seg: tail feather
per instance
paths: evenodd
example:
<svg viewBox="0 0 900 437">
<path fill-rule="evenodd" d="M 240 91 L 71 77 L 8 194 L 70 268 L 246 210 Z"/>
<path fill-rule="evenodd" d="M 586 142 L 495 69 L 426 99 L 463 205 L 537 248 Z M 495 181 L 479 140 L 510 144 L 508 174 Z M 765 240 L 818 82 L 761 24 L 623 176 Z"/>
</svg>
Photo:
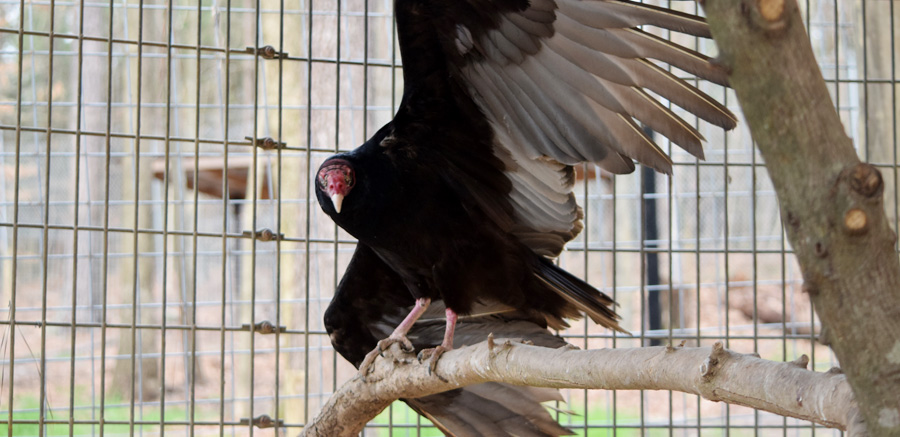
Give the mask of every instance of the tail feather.
<svg viewBox="0 0 900 437">
<path fill-rule="evenodd" d="M 537 400 L 531 397 L 527 388 L 498 383 L 485 383 L 415 399 L 408 399 L 404 401 L 415 410 L 429 419 L 445 434 L 460 437 L 489 436 L 506 437 L 512 435 L 523 437 L 544 437 L 572 435 L 572 431 L 559 425 Z"/>
<path fill-rule="evenodd" d="M 445 435 L 459 437 L 491 436 L 552 437 L 573 434 L 571 430 L 559 425 L 547 409 L 545 402 L 564 400 L 557 389 L 509 385 L 504 383 L 488 382 L 419 398 L 403 400 L 412 408 L 433 422 Z M 567 344 L 562 338 L 554 335 L 522 313 L 506 311 L 489 315 L 460 318 L 456 331 L 454 347 L 461 347 L 483 341 L 490 332 L 498 339 L 513 338 L 528 340 L 538 346 L 557 348 Z M 431 347 L 441 342 L 445 325 L 442 320 L 433 319 L 417 322 L 410 336 L 416 348 Z M 483 308 L 500 308 L 489 302 L 484 304 Z M 441 306 L 439 301 L 432 304 Z"/>
<path fill-rule="evenodd" d="M 538 269 L 534 273 L 536 277 L 562 298 L 582 311 L 594 322 L 610 329 L 630 335 L 628 331 L 619 326 L 618 321 L 622 319 L 611 307 L 616 304 L 610 297 L 578 278 L 555 265 L 546 259 L 541 258 Z"/>
<path fill-rule="evenodd" d="M 497 383 L 490 383 L 471 386 L 470 391 L 474 394 L 497 403 L 501 403 L 514 414 L 511 419 L 508 419 L 504 422 L 521 421 L 520 417 L 525 417 L 529 419 L 530 428 L 536 428 L 546 433 L 552 433 L 552 435 L 569 435 L 571 431 L 558 424 L 547 411 L 541 403 L 550 400 L 563 400 L 556 389 L 543 389 L 544 392 L 531 391 L 526 387 L 520 387 Z"/>
</svg>

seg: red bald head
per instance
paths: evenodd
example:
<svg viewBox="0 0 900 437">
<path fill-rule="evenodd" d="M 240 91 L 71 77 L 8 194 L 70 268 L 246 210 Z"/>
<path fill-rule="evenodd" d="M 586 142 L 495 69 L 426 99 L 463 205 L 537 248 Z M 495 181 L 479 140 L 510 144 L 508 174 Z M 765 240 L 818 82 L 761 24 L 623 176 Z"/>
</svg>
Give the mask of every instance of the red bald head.
<svg viewBox="0 0 900 437">
<path fill-rule="evenodd" d="M 320 168 L 317 175 L 317 182 L 319 189 L 325 193 L 331 200 L 336 212 L 340 213 L 342 204 L 344 197 L 348 194 L 355 184 L 355 175 L 351 165 L 348 161 L 337 158 L 327 160 Z"/>
</svg>

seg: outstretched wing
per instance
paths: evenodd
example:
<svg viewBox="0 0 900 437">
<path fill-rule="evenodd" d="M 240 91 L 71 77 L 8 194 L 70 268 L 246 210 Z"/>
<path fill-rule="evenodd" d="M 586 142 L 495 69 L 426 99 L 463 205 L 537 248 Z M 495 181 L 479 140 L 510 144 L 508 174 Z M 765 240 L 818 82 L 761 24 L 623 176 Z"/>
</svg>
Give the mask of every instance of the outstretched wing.
<svg viewBox="0 0 900 437">
<path fill-rule="evenodd" d="M 624 0 L 397 0 L 395 5 L 406 81 L 404 101 L 420 109 L 401 108 L 400 118 L 422 117 L 422 95 L 446 93 L 427 81 L 436 70 L 451 76 L 450 92 L 462 92 L 473 102 L 481 114 L 471 114 L 473 129 L 486 123 L 491 133 L 485 151 L 454 145 L 457 150 L 447 151 L 452 170 L 464 173 L 469 180 L 457 183 L 487 214 L 538 253 L 554 257 L 581 229 L 582 214 L 572 193 L 574 174 L 571 165 L 590 161 L 615 174 L 634 171 L 632 159 L 665 173 L 671 173 L 671 160 L 639 127 L 645 124 L 701 159 L 703 135 L 655 98 L 651 92 L 711 123 L 730 130 L 737 122 L 733 114 L 717 101 L 657 64 L 668 64 L 712 82 L 727 85 L 727 73 L 703 54 L 659 38 L 641 28 L 649 26 L 709 38 L 707 23 L 700 17 Z M 490 163 L 500 168 L 512 185 L 500 199 L 497 187 L 486 184 Z"/>
<path fill-rule="evenodd" d="M 484 383 L 419 398 L 405 400 L 412 408 L 431 420 L 445 433 L 459 437 L 488 435 L 547 436 L 567 435 L 572 433 L 558 424 L 540 403 L 562 399 L 557 389 L 522 387 L 499 383 Z M 360 243 L 325 315 L 325 325 L 336 351 L 357 366 L 368 352 L 375 348 L 377 340 L 388 336 L 410 310 L 413 301 L 401 279 L 367 246 Z M 565 340 L 547 331 L 541 316 L 530 317 L 504 306 L 480 304 L 472 314 L 459 319 L 455 335 L 454 347 L 474 344 L 485 340 L 491 332 L 498 338 L 511 338 L 531 341 L 536 345 L 556 348 L 566 345 Z M 436 346 L 442 342 L 445 324 L 442 301 L 436 301 L 410 331 L 409 336 L 417 350 Z"/>
</svg>

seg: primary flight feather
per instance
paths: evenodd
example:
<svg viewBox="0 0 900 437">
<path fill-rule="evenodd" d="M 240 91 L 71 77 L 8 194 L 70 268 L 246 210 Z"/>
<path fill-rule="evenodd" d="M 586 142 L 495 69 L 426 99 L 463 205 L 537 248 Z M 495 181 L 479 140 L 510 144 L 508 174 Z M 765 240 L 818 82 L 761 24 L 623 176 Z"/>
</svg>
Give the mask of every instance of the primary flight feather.
<svg viewBox="0 0 900 437">
<path fill-rule="evenodd" d="M 653 93 L 713 124 L 729 129 L 737 124 L 733 114 L 714 99 L 657 64 L 666 63 L 714 83 L 727 85 L 727 74 L 706 56 L 664 40 L 642 29 L 650 26 L 709 38 L 707 24 L 699 17 L 625 0 L 395 0 L 395 15 L 403 64 L 404 94 L 395 118 L 357 149 L 328 158 L 316 174 L 316 194 L 321 207 L 335 222 L 359 240 L 359 246 L 397 276 L 397 286 L 409 295 L 409 314 L 396 325 L 386 341 L 412 346 L 406 336 L 433 301 L 442 301 L 446 309 L 444 338 L 431 359 L 452 346 L 456 320 L 486 302 L 495 302 L 538 320 L 541 326 L 559 329 L 583 314 L 607 328 L 621 331 L 611 298 L 550 262 L 582 230 L 582 213 L 573 193 L 574 165 L 589 161 L 615 174 L 634 171 L 634 160 L 668 174 L 672 162 L 641 128 L 643 123 L 701 159 L 703 135 L 655 98 Z M 365 310 L 367 300 L 379 300 L 372 283 L 373 294 L 360 296 L 360 324 L 383 313 Z M 329 328 L 336 349 L 341 350 L 343 324 L 333 323 Z M 339 285 L 332 307 L 346 304 Z M 363 374 L 373 355 L 357 362 Z M 357 268 L 345 274 L 367 276 L 367 270 Z"/>
</svg>

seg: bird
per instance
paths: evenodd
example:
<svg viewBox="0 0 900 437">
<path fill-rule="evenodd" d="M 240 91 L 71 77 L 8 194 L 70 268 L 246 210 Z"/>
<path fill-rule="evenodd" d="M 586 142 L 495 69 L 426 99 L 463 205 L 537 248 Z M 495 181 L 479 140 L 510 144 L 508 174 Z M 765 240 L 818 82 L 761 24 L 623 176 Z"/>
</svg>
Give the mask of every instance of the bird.
<svg viewBox="0 0 900 437">
<path fill-rule="evenodd" d="M 531 437 L 571 435 L 572 431 L 560 425 L 541 404 L 545 402 L 564 401 L 559 390 L 487 382 L 418 398 L 402 399 L 414 410 L 429 420 L 446 435 L 461 437 L 470 436 L 510 436 Z M 367 245 L 358 245 L 324 317 L 324 323 L 337 351 L 357 368 L 380 339 L 389 334 L 408 312 L 414 301 L 399 275 L 375 254 Z M 565 340 L 546 329 L 543 318 L 528 315 L 496 302 L 483 301 L 475 305 L 473 313 L 459 318 L 453 347 L 467 346 L 484 341 L 490 333 L 499 341 L 510 339 L 550 348 L 571 347 Z M 443 301 L 437 299 L 409 329 L 408 336 L 415 351 L 427 350 L 443 342 L 444 314 Z"/>
<path fill-rule="evenodd" d="M 573 193 L 576 165 L 590 162 L 615 175 L 635 170 L 635 161 L 666 174 L 672 173 L 672 161 L 640 126 L 645 125 L 701 160 L 703 137 L 698 130 L 657 99 L 654 94 L 712 124 L 731 130 L 738 120 L 723 104 L 661 66 L 666 64 L 716 84 L 728 86 L 728 72 L 712 58 L 654 35 L 649 27 L 706 38 L 711 37 L 704 18 L 627 0 L 394 0 L 394 14 L 403 67 L 403 95 L 395 117 L 358 148 L 327 158 L 316 173 L 314 185 L 318 203 L 334 222 L 358 240 L 357 252 L 364 250 L 393 272 L 409 298 L 395 304 L 409 311 L 358 365 L 362 375 L 378 354 L 396 342 L 407 350 L 415 349 L 407 335 L 433 302 L 442 302 L 444 333 L 441 343 L 420 353 L 433 369 L 442 353 L 453 348 L 455 328 L 460 316 L 471 315 L 488 301 L 514 310 L 550 329 L 562 329 L 584 315 L 601 326 L 625 333 L 610 297 L 552 262 L 583 228 L 583 213 Z M 353 306 L 364 321 L 366 312 L 385 304 L 381 286 L 371 280 L 372 293 L 359 295 L 360 302 L 334 301 Z M 346 338 L 340 334 L 350 328 L 332 325 L 331 343 L 340 351 Z M 365 270 L 348 269 L 344 276 L 366 274 Z"/>
</svg>

